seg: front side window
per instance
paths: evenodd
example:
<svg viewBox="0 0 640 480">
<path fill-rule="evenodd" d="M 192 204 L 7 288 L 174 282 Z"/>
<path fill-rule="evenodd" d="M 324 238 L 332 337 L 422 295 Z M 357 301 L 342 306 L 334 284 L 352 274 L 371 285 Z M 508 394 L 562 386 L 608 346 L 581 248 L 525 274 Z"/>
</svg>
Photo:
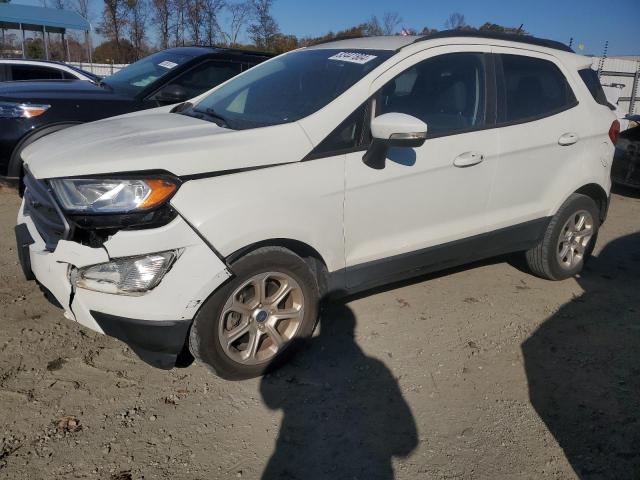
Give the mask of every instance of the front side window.
<svg viewBox="0 0 640 480">
<path fill-rule="evenodd" d="M 574 95 L 565 77 L 556 65 L 549 61 L 537 58 L 517 55 L 504 54 L 500 56 L 503 74 L 503 85 L 502 94 L 498 94 L 502 101 L 501 123 L 522 122 L 532 120 L 557 113 L 573 106 L 577 103 Z"/>
<path fill-rule="evenodd" d="M 331 102 L 383 62 L 395 53 L 391 51 L 365 50 L 308 49 L 290 53 L 261 64 L 253 68 L 214 91 L 189 110 L 183 113 L 224 122 L 230 129 L 247 129 L 275 125 L 297 121 L 317 111 Z"/>
<path fill-rule="evenodd" d="M 193 98 L 235 76 L 241 72 L 241 63 L 208 61 L 189 70 L 175 79 L 168 83 L 168 85 L 181 87 L 185 92 L 188 98 Z"/>
<path fill-rule="evenodd" d="M 484 53 L 452 53 L 431 58 L 412 66 L 383 87 L 376 98 L 376 115 L 393 112 L 409 114 L 427 123 L 429 136 L 437 136 L 480 128 L 486 124 L 486 107 Z"/>
</svg>

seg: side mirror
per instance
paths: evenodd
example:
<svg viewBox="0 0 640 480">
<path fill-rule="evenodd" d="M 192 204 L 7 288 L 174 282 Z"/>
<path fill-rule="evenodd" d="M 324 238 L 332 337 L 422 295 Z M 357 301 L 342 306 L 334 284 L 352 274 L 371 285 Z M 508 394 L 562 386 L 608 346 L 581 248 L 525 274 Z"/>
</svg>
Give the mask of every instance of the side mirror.
<svg viewBox="0 0 640 480">
<path fill-rule="evenodd" d="M 175 84 L 173 85 L 168 85 L 163 88 L 157 93 L 155 94 L 154 99 L 159 102 L 166 105 L 180 103 L 184 102 L 189 99 L 189 95 L 185 88 Z"/>
<path fill-rule="evenodd" d="M 427 133 L 427 124 L 417 118 L 410 115 L 399 113 L 387 113 L 374 118 L 371 122 L 371 131 L 373 140 L 371 145 L 363 157 L 363 162 L 368 166 L 375 169 L 384 169 L 386 157 L 389 147 L 412 148 L 418 147 L 423 145 L 426 139 Z"/>
</svg>

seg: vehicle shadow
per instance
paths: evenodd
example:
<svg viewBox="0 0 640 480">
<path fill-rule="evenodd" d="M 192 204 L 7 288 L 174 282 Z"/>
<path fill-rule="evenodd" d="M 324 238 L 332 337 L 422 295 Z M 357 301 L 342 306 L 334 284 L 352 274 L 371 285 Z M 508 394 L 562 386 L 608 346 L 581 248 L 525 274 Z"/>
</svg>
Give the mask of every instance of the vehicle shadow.
<svg viewBox="0 0 640 480">
<path fill-rule="evenodd" d="M 381 361 L 367 356 L 354 341 L 355 315 L 349 307 L 340 303 L 329 303 L 323 311 L 319 335 L 296 346 L 299 351 L 291 363 L 264 377 L 261 381 L 260 390 L 265 404 L 271 409 L 282 409 L 284 414 L 274 452 L 269 460 L 262 477 L 266 480 L 279 479 L 393 479 L 392 457 L 407 457 L 418 444 L 416 424 L 412 414 L 391 371 Z"/>
<path fill-rule="evenodd" d="M 580 479 L 640 479 L 640 232 L 611 241 L 591 263 L 578 281 L 585 292 L 565 305 L 546 321 L 522 345 L 531 403 L 559 444 Z"/>
<path fill-rule="evenodd" d="M 632 198 L 640 198 L 640 188 L 633 188 L 616 184 L 614 183 L 611 189 L 612 193 Z"/>
</svg>

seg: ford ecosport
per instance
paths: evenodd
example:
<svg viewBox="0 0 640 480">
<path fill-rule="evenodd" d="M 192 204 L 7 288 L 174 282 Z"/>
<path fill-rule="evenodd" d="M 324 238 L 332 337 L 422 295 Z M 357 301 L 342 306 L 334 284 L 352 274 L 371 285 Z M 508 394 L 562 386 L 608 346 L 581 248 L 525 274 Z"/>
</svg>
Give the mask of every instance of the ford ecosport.
<svg viewBox="0 0 640 480">
<path fill-rule="evenodd" d="M 285 352 L 293 340 L 310 335 L 317 321 L 319 299 L 330 294 L 352 292 L 507 252 L 524 251 L 533 274 L 557 281 L 577 274 L 592 250 L 608 208 L 611 163 L 619 125 L 609 108 L 595 100 L 597 92 L 583 79 L 592 77 L 591 59 L 577 55 L 560 43 L 521 36 L 484 35 L 471 32 L 446 32 L 427 37 L 377 37 L 337 41 L 301 49 L 268 60 L 187 103 L 139 112 L 70 128 L 34 142 L 23 152 L 26 188 L 16 231 L 21 262 L 28 278 L 35 279 L 66 311 L 66 316 L 89 328 L 123 340 L 147 363 L 171 369 L 185 348 L 220 377 L 237 379 L 259 375 Z"/>
</svg>

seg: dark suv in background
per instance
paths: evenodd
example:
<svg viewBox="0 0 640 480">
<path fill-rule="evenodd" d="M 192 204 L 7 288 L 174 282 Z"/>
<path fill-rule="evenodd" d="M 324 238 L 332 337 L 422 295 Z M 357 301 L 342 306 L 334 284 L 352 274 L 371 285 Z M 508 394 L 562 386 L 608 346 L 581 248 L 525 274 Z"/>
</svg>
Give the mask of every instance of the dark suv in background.
<svg viewBox="0 0 640 480">
<path fill-rule="evenodd" d="M 17 183 L 22 174 L 21 151 L 29 144 L 41 137 L 76 124 L 93 121 L 139 110 L 183 102 L 204 92 L 269 58 L 269 54 L 241 50 L 200 47 L 171 48 L 151 55 L 96 83 L 74 80 L 7 82 L 0 83 L 0 178 L 7 183 Z"/>
</svg>

